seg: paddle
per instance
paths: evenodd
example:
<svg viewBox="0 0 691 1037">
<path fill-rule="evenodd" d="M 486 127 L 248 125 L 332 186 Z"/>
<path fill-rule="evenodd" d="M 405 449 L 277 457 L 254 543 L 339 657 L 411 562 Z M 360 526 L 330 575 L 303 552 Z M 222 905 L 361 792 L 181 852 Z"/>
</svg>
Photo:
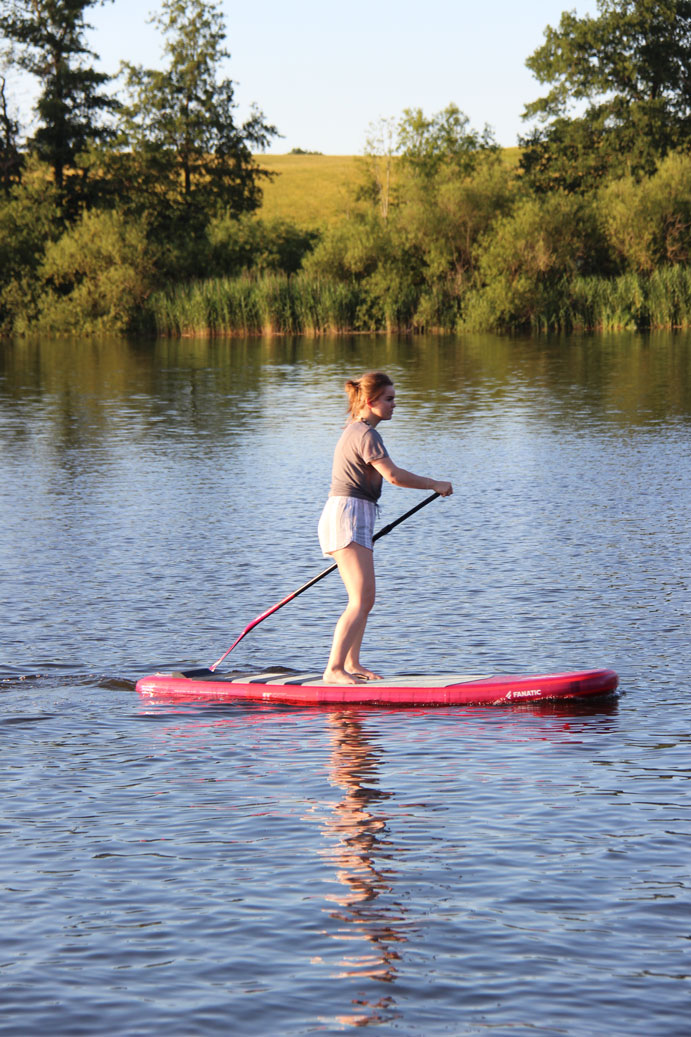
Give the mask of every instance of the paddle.
<svg viewBox="0 0 691 1037">
<path fill-rule="evenodd" d="M 186 672 L 184 676 L 200 676 L 207 672 L 213 673 L 217 668 L 244 637 L 257 625 L 318 582 L 337 568 L 338 564 L 334 563 L 299 588 L 258 616 L 249 623 L 228 650 L 206 671 L 202 669 Z M 395 520 L 384 527 L 373 536 L 373 542 L 391 532 L 394 528 L 437 498 L 440 494 L 435 492 Z"/>
</svg>

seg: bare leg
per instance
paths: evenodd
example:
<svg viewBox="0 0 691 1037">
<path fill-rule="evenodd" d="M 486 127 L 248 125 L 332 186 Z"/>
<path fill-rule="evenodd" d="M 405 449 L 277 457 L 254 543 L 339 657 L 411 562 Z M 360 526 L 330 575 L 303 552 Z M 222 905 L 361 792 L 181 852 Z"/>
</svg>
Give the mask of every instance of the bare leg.
<svg viewBox="0 0 691 1037">
<path fill-rule="evenodd" d="M 344 684 L 357 684 L 362 679 L 379 679 L 377 675 L 360 664 L 359 653 L 368 617 L 375 601 L 375 577 L 372 551 L 354 542 L 346 547 L 332 553 L 348 593 L 348 605 L 336 624 L 330 657 L 324 675 L 324 680 L 330 683 Z"/>
</svg>

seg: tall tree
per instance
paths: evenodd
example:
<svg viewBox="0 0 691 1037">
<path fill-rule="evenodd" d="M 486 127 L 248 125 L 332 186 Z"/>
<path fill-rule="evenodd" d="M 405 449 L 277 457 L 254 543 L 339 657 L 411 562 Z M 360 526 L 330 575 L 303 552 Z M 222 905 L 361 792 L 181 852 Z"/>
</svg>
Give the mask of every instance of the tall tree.
<svg viewBox="0 0 691 1037">
<path fill-rule="evenodd" d="M 0 189 L 7 195 L 12 187 L 19 179 L 22 166 L 22 158 L 18 149 L 17 138 L 19 129 L 17 120 L 10 115 L 5 91 L 6 81 L 4 77 L 0 76 Z"/>
<path fill-rule="evenodd" d="M 93 68 L 93 62 L 97 56 L 85 46 L 84 34 L 91 27 L 85 22 L 84 11 L 101 0 L 4 0 L 0 23 L 0 32 L 13 44 L 12 59 L 17 66 L 35 76 L 42 86 L 36 106 L 38 126 L 31 143 L 37 156 L 50 165 L 55 183 L 62 195 L 68 193 L 67 177 L 74 172 L 78 156 L 108 133 L 103 117 L 117 108 L 115 100 L 102 91 L 111 77 Z"/>
<path fill-rule="evenodd" d="M 220 76 L 222 63 L 230 56 L 224 46 L 226 24 L 217 4 L 209 0 L 163 0 L 161 12 L 152 19 L 165 38 L 164 52 L 165 66 L 162 70 L 145 69 L 140 66 L 124 65 L 127 97 L 121 120 L 124 141 L 140 167 L 141 182 L 151 203 L 155 195 L 169 214 L 205 219 L 224 208 L 236 214 L 257 208 L 261 200 L 260 179 L 267 174 L 256 165 L 251 151 L 263 148 L 277 132 L 256 108 L 242 126 L 234 123 L 234 83 Z"/>
<path fill-rule="evenodd" d="M 537 189 L 562 188 L 573 190 L 587 187 L 609 175 L 653 173 L 658 159 L 672 149 L 691 145 L 691 0 L 598 0 L 598 15 L 579 17 L 573 12 L 564 13 L 557 29 L 546 27 L 544 42 L 526 62 L 540 83 L 551 86 L 547 94 L 525 107 L 524 118 L 540 120 L 541 125 L 523 139 L 523 170 Z"/>
</svg>

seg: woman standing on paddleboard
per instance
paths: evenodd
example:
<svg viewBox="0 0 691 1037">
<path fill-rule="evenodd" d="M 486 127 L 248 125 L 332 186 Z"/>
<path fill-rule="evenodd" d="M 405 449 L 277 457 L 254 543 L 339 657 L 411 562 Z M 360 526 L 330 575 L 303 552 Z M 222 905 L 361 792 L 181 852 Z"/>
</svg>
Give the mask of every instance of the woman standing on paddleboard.
<svg viewBox="0 0 691 1037">
<path fill-rule="evenodd" d="M 348 593 L 348 605 L 336 624 L 330 657 L 323 675 L 324 681 L 334 684 L 355 684 L 380 677 L 360 663 L 359 654 L 367 620 L 375 599 L 375 579 L 372 538 L 377 502 L 380 497 L 383 479 L 398 487 L 430 490 L 448 497 L 453 491 L 451 483 L 416 475 L 397 466 L 389 456 L 376 425 L 392 418 L 395 406 L 395 390 L 392 380 L 384 372 L 368 372 L 358 380 L 348 380 L 344 386 L 350 402 L 349 411 L 350 419 L 335 449 L 330 492 L 319 522 L 319 538 L 323 554 L 334 558 Z"/>
</svg>

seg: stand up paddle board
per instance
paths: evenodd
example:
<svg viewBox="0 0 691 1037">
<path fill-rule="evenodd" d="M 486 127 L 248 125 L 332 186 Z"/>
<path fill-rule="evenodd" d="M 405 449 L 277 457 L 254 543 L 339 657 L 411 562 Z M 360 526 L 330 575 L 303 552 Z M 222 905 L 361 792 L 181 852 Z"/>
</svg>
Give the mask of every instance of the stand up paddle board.
<svg viewBox="0 0 691 1037">
<path fill-rule="evenodd" d="M 237 672 L 222 674 L 206 669 L 154 674 L 140 679 L 135 688 L 144 697 L 168 700 L 192 700 L 225 701 L 244 700 L 301 705 L 440 706 L 473 705 L 495 706 L 540 701 L 566 700 L 613 693 L 618 686 L 618 675 L 610 669 L 534 675 L 404 675 L 352 685 L 325 684 L 319 673 L 307 673 L 276 667 L 260 673 Z"/>
</svg>

